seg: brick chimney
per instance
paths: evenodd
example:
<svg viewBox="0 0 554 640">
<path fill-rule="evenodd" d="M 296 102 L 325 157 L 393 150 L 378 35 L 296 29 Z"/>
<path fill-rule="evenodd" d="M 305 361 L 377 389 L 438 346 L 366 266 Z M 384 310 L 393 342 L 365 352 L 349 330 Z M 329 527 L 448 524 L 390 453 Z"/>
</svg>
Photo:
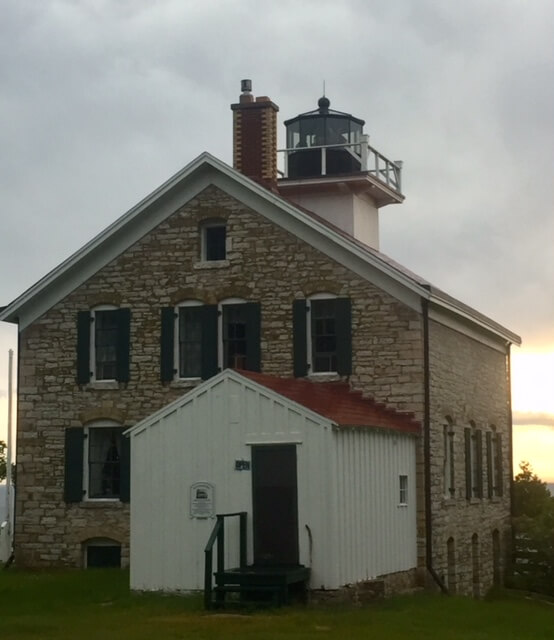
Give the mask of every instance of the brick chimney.
<svg viewBox="0 0 554 640">
<path fill-rule="evenodd" d="M 277 113 L 279 109 L 268 97 L 264 96 L 254 98 L 251 92 L 252 86 L 251 80 L 242 80 L 239 102 L 231 105 L 233 113 L 233 165 L 235 169 L 270 189 L 275 189 L 277 184 Z"/>
</svg>

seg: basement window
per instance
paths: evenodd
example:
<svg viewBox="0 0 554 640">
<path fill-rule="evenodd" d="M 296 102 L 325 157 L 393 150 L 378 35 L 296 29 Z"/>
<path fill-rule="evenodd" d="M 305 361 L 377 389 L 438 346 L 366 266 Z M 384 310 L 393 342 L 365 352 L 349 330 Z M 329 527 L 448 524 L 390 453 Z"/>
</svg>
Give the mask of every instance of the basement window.
<svg viewBox="0 0 554 640">
<path fill-rule="evenodd" d="M 89 569 L 94 568 L 121 568 L 121 545 L 115 541 L 107 538 L 105 539 L 100 538 L 87 541 L 84 546 L 84 560 L 85 568 Z"/>
</svg>

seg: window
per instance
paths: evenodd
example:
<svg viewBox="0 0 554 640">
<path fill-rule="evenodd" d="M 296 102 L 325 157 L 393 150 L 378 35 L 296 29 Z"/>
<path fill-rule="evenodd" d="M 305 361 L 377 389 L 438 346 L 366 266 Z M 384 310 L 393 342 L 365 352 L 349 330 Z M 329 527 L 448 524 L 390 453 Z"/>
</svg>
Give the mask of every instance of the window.
<svg viewBox="0 0 554 640">
<path fill-rule="evenodd" d="M 124 427 L 110 420 L 102 420 L 83 427 L 65 429 L 65 502 L 79 502 L 83 500 L 119 500 L 125 502 L 129 502 L 129 439 L 123 436 Z"/>
<path fill-rule="evenodd" d="M 408 503 L 408 475 L 399 475 L 399 506 L 406 506 Z"/>
<path fill-rule="evenodd" d="M 89 539 L 84 545 L 84 562 L 85 568 L 117 568 L 121 567 L 121 546 L 117 541 L 106 538 Z"/>
<path fill-rule="evenodd" d="M 201 259 L 204 261 L 220 261 L 226 259 L 226 223 L 222 220 L 213 220 L 203 224 L 201 228 Z"/>
<path fill-rule="evenodd" d="M 222 345 L 221 354 L 222 368 L 247 369 L 247 350 L 248 338 L 247 315 L 247 309 L 243 303 L 229 304 L 222 305 Z"/>
<path fill-rule="evenodd" d="M 492 551 L 493 573 L 493 583 L 496 587 L 502 584 L 502 559 L 500 533 L 496 528 L 492 533 Z"/>
<path fill-rule="evenodd" d="M 486 433 L 487 477 L 488 498 L 503 496 L 503 476 L 502 453 L 502 442 L 501 435 L 497 432 L 496 427 L 492 424 L 491 430 Z"/>
<path fill-rule="evenodd" d="M 482 467 L 482 432 L 476 429 L 474 423 L 471 423 L 471 427 L 465 429 L 465 449 L 466 483 L 466 499 L 483 498 Z"/>
<path fill-rule="evenodd" d="M 447 498 L 455 498 L 455 477 L 454 454 L 454 426 L 450 417 L 446 417 L 446 422 L 443 426 L 443 460 L 444 496 Z"/>
<path fill-rule="evenodd" d="M 471 540 L 472 560 L 472 575 L 473 597 L 479 598 L 481 590 L 480 585 L 481 578 L 480 577 L 480 551 L 479 538 L 477 533 L 474 533 Z"/>
<path fill-rule="evenodd" d="M 199 378 L 206 379 L 214 375 L 223 368 L 233 368 L 260 371 L 260 304 L 232 298 L 224 300 L 217 305 L 204 305 L 197 301 L 182 302 L 177 308 L 170 307 L 162 309 L 161 360 L 161 377 L 163 383 L 176 379 Z"/>
<path fill-rule="evenodd" d="M 337 373 L 341 375 L 350 375 L 352 368 L 351 307 L 350 299 L 333 297 L 329 294 L 318 294 L 306 300 L 295 300 L 293 304 L 293 326 L 294 372 L 296 377 L 302 377 L 309 374 L 328 373 Z"/>
<path fill-rule="evenodd" d="M 202 369 L 201 352 L 202 354 L 202 338 L 203 308 L 200 302 L 193 301 L 179 306 L 175 314 L 176 326 L 176 330 L 178 338 L 175 343 L 177 350 L 175 357 L 178 364 L 177 371 L 179 378 L 197 378 L 201 377 Z"/>
<path fill-rule="evenodd" d="M 453 537 L 450 537 L 447 541 L 447 566 L 446 583 L 450 594 L 452 595 L 456 594 L 456 557 L 455 542 Z"/>
<path fill-rule="evenodd" d="M 317 299 L 310 302 L 310 338 L 312 372 L 337 372 L 337 344 L 336 321 L 336 304 L 334 299 Z"/>
<path fill-rule="evenodd" d="M 84 476 L 84 494 L 89 499 L 118 499 L 120 494 L 120 475 L 122 428 L 110 426 L 85 427 Z"/>
<path fill-rule="evenodd" d="M 78 312 L 77 321 L 77 380 L 79 384 L 85 384 L 91 381 L 114 381 L 125 382 L 129 381 L 130 327 L 130 309 L 102 306 L 89 311 Z"/>
<path fill-rule="evenodd" d="M 116 380 L 117 348 L 117 310 L 99 310 L 92 313 L 94 331 L 91 332 L 91 344 L 92 364 L 96 380 Z"/>
</svg>

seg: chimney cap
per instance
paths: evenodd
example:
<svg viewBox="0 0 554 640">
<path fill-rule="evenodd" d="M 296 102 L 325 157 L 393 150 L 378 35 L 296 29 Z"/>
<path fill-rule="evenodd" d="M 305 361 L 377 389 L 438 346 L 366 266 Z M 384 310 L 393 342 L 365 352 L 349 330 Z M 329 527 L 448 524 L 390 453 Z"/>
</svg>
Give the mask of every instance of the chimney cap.
<svg viewBox="0 0 554 640">
<path fill-rule="evenodd" d="M 252 90 L 252 80 L 250 79 L 242 79 L 241 82 L 241 92 L 244 93 L 250 93 Z"/>
</svg>

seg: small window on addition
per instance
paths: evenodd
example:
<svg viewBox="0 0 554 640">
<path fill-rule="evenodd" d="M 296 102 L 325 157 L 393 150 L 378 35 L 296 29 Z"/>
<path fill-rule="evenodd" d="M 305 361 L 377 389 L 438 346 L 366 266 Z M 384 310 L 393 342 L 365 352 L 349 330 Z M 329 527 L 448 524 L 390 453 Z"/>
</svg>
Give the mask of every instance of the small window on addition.
<svg viewBox="0 0 554 640">
<path fill-rule="evenodd" d="M 399 475 L 399 506 L 406 506 L 408 503 L 408 475 Z"/>
<path fill-rule="evenodd" d="M 220 261 L 226 259 L 226 224 L 222 221 L 214 221 L 203 226 L 202 231 L 202 261 Z"/>
</svg>

